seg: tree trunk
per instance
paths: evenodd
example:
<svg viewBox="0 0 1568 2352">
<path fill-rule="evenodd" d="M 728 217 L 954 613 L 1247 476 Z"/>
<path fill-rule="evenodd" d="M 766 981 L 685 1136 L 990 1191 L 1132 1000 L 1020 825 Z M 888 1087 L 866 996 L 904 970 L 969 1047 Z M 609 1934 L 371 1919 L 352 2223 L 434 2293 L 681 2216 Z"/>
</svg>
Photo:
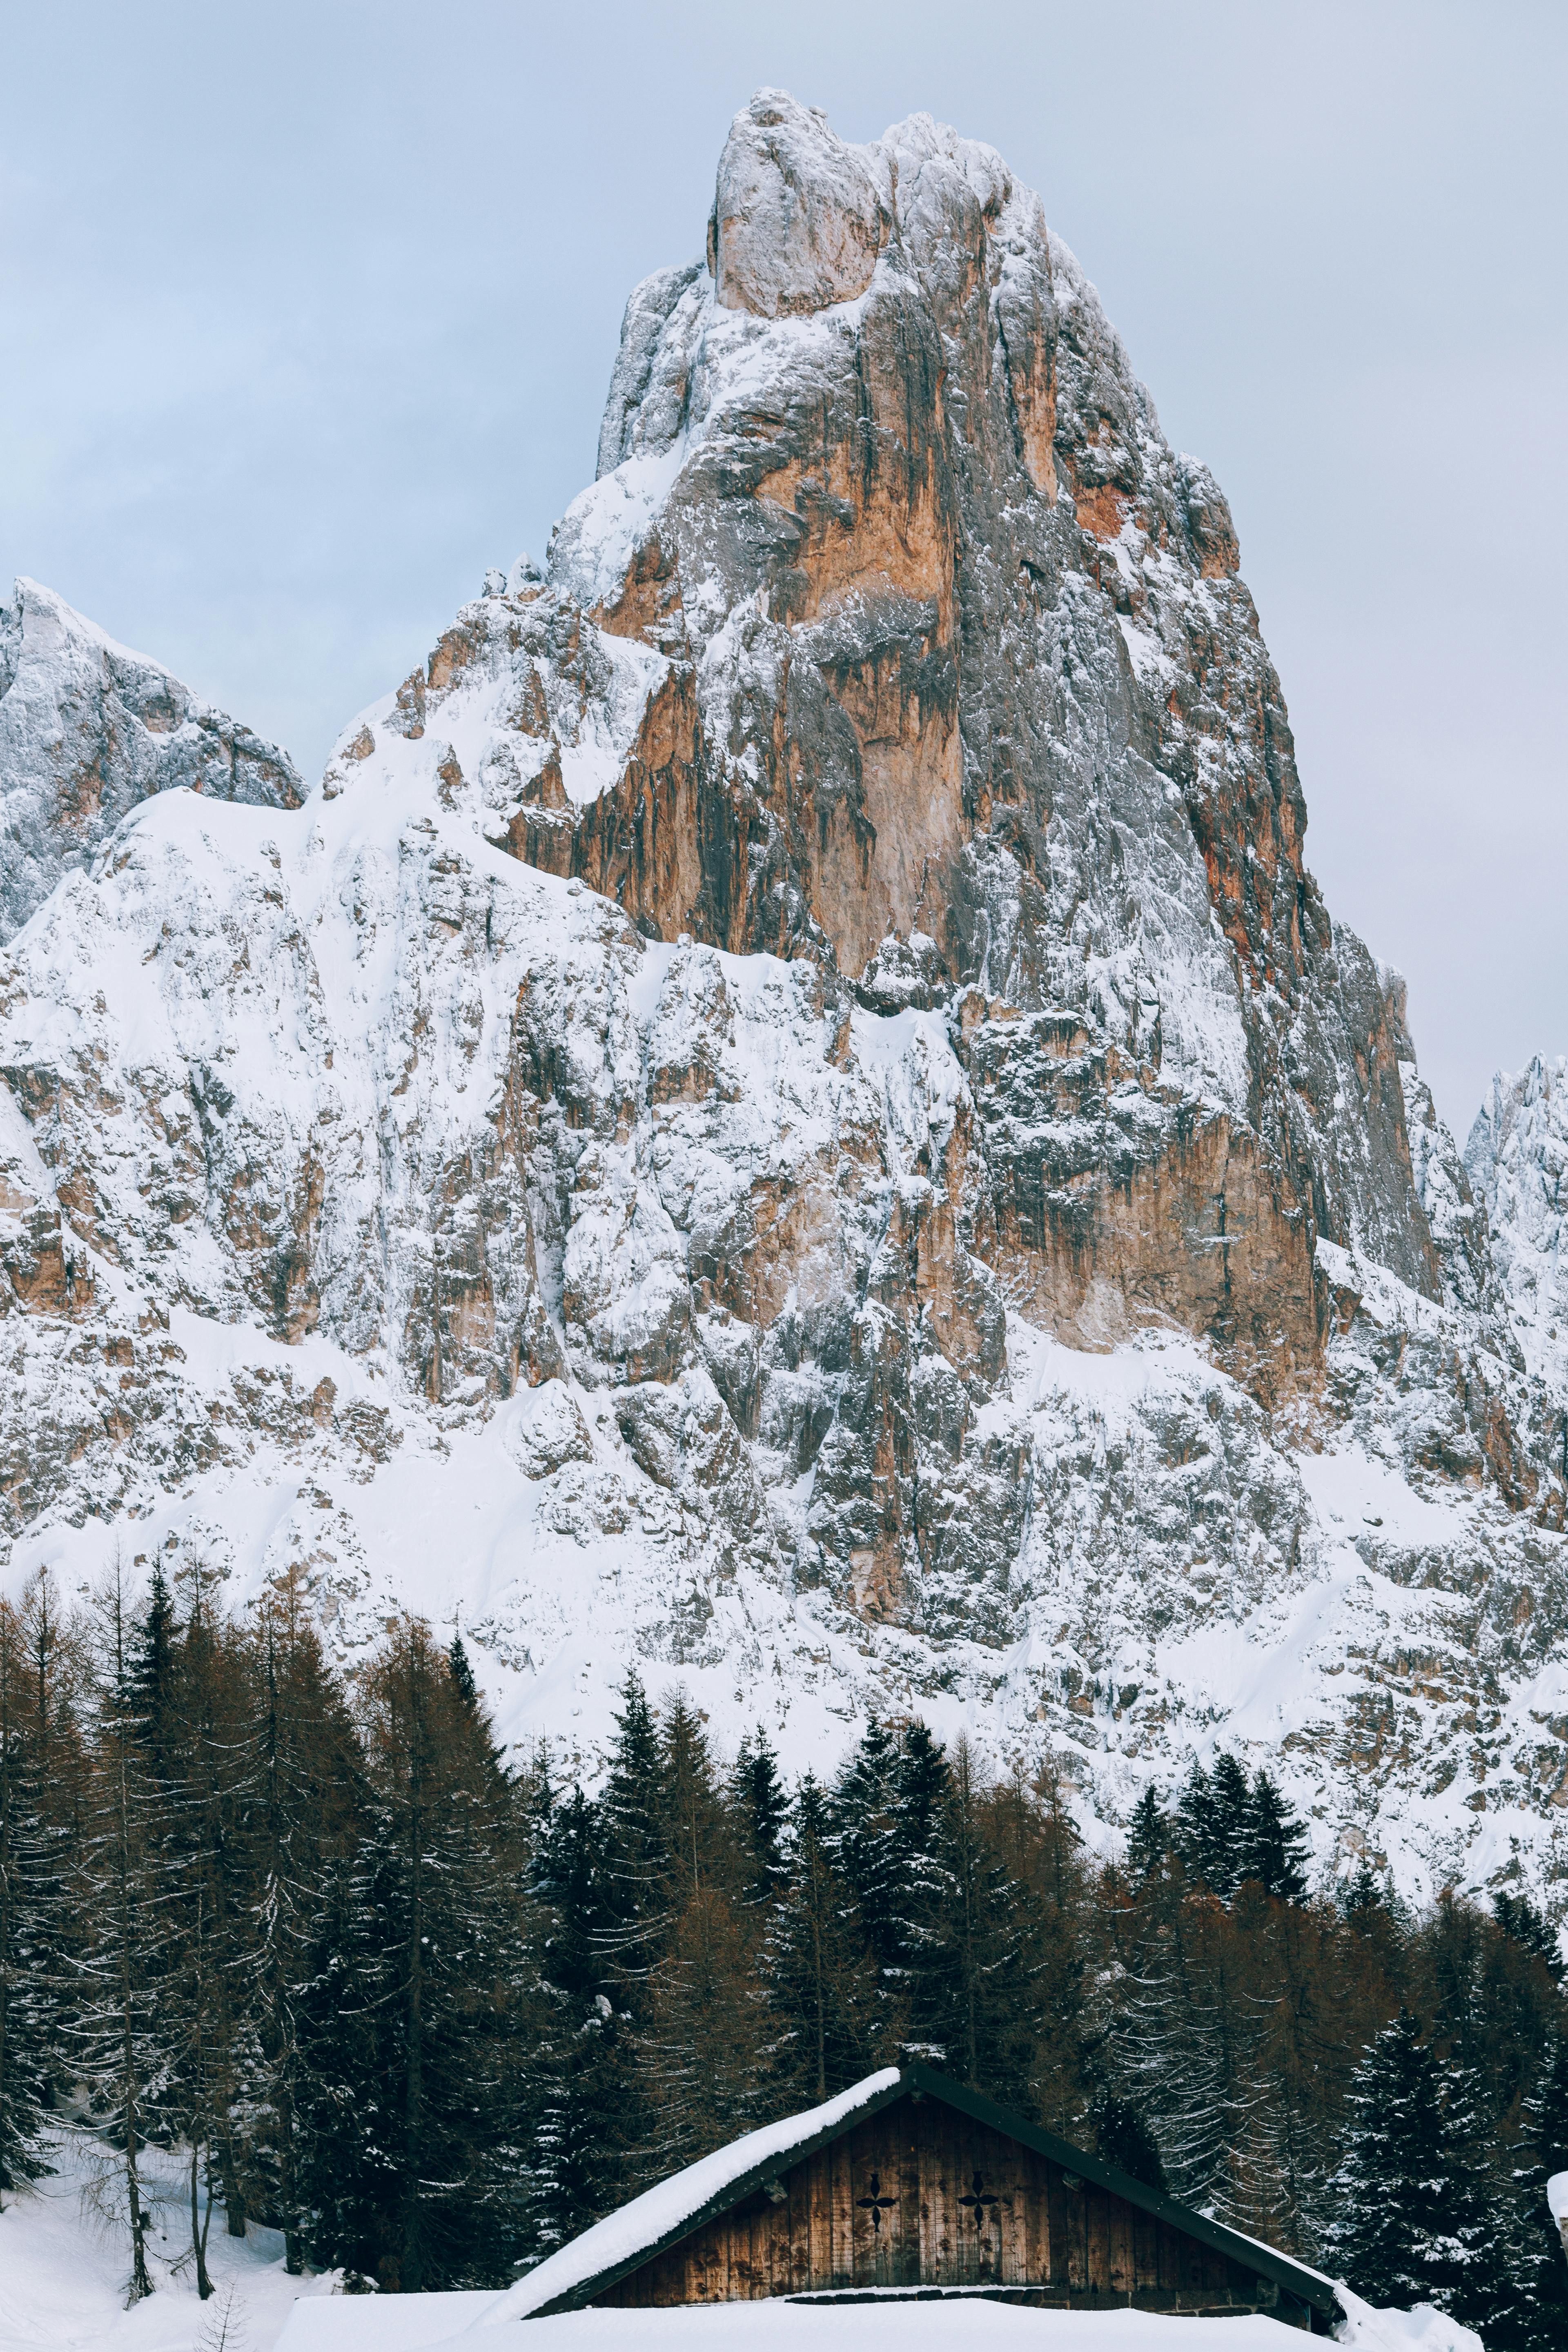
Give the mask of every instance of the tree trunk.
<svg viewBox="0 0 1568 2352">
<path fill-rule="evenodd" d="M 411 1649 L 409 1664 L 410 1692 L 409 1830 L 410 1888 L 409 1954 L 405 2001 L 405 2216 L 399 2288 L 405 2293 L 420 2293 L 425 2280 L 421 2244 L 420 2180 L 423 2131 L 423 1880 L 422 1822 L 424 1719 L 418 1686 L 419 1663 Z"/>
<path fill-rule="evenodd" d="M 243 2240 L 247 2231 L 247 2211 L 245 2197 L 236 2161 L 232 2135 L 226 2131 L 216 2141 L 216 2150 L 226 2204 L 227 2234 Z"/>
<path fill-rule="evenodd" d="M 200 2158 L 200 2144 L 193 2140 L 190 2167 L 190 2207 L 193 2252 L 195 2257 L 198 2297 L 205 2303 L 214 2292 L 206 2266 L 205 2252 L 212 2206 L 211 2189 L 209 2185 L 205 2222 L 198 2222 L 198 2183 Z"/>
</svg>

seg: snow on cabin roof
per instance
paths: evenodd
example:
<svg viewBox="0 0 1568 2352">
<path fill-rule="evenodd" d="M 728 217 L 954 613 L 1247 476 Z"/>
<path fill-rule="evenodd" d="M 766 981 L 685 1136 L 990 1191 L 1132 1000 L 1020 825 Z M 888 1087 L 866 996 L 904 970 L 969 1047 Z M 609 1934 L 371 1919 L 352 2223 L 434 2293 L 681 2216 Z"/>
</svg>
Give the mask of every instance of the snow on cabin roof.
<svg viewBox="0 0 1568 2352">
<path fill-rule="evenodd" d="M 1344 2308 L 1334 2283 L 1317 2272 L 1186 2207 L 921 2063 L 880 2070 L 828 2102 L 752 2132 L 676 2174 L 583 2232 L 508 2290 L 479 2325 L 558 2314 L 580 2307 L 630 2271 L 724 2210 L 769 2177 L 839 2136 L 860 2117 L 906 2092 L 934 2098 L 985 2124 L 1217 2250 L 1337 2320 Z"/>
<path fill-rule="evenodd" d="M 698 2221 L 726 2191 L 771 2161 L 793 2157 L 805 2146 L 835 2132 L 862 2108 L 878 2102 L 900 2084 L 900 2070 L 893 2066 L 879 2071 L 834 2098 L 800 2114 L 755 2129 L 650 2189 L 574 2239 L 518 2282 L 486 2317 L 488 2322 L 527 2317 L 639 2255 L 646 2255 Z"/>
</svg>

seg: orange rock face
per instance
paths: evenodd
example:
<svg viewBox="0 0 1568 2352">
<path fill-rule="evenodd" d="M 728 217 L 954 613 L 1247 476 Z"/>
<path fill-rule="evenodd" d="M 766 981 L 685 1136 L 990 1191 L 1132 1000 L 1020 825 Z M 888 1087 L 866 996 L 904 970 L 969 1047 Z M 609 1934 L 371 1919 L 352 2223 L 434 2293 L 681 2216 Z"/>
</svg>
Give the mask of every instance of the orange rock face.
<svg viewBox="0 0 1568 2352">
<path fill-rule="evenodd" d="M 632 298 L 601 446 L 601 477 L 557 530 L 546 601 L 560 599 L 561 663 L 586 677 L 586 625 L 659 658 L 616 775 L 588 795 L 570 790 L 542 670 L 518 690 L 514 725 L 542 747 L 497 838 L 525 860 L 613 898 L 648 937 L 815 958 L 874 1006 L 981 995 L 1030 1038 L 1064 1021 L 1079 1041 L 1039 1087 L 1064 1103 L 1049 1146 L 1015 1150 L 1012 1129 L 1040 1118 L 1009 1081 L 1005 1134 L 976 1096 L 977 1242 L 1054 1331 L 1092 1348 L 1153 1319 L 1207 1335 L 1268 1382 L 1315 1361 L 1325 1313 L 1312 1271 L 1316 1239 L 1367 1237 L 1418 1288 L 1436 1291 L 1438 1265 L 1413 1184 L 1390 1017 L 1364 953 L 1346 940 L 1357 986 L 1347 990 L 1302 850 L 1305 818 L 1281 698 L 1255 625 L 1226 501 L 1202 467 L 1172 457 L 1090 288 L 995 154 L 918 119 L 865 151 L 845 147 L 818 115 L 767 92 L 739 116 L 721 165 L 708 271 L 668 271 Z M 461 626 L 400 694 L 393 725 L 416 727 L 473 656 Z"/>
</svg>

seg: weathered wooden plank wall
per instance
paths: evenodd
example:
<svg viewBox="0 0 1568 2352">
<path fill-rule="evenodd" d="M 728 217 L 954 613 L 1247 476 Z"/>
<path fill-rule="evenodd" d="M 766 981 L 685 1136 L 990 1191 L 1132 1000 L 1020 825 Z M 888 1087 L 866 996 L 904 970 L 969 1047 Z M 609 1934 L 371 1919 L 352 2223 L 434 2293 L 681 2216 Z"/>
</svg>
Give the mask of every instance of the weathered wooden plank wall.
<svg viewBox="0 0 1568 2352">
<path fill-rule="evenodd" d="M 1216 2311 L 1271 2308 L 1273 2297 L 1258 2278 L 1215 2250 L 942 2103 L 904 2097 L 884 2108 L 816 2154 L 782 2171 L 767 2189 L 633 2271 L 596 2299 L 619 2306 L 672 2305 L 813 2293 L 851 2294 L 879 2288 L 968 2288 L 1016 2294 L 1044 2304 Z"/>
</svg>

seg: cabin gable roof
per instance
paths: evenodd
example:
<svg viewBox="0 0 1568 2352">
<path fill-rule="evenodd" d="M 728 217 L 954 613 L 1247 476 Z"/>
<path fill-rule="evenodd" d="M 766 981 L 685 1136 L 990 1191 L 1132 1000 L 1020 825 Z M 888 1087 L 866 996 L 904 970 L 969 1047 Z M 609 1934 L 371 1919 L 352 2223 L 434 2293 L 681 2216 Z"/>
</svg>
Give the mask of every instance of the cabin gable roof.
<svg viewBox="0 0 1568 2352">
<path fill-rule="evenodd" d="M 832 2101 L 751 2134 L 672 2177 L 582 2233 L 517 2283 L 493 2317 L 535 2317 L 584 2307 L 627 2275 L 756 2194 L 773 2188 L 782 2176 L 899 2099 L 932 2100 L 989 2127 L 1202 2243 L 1332 2319 L 1342 2315 L 1332 2284 L 1321 2274 L 1184 2206 L 924 2064 L 910 2063 L 876 2074 Z M 689 2182 L 689 2200 L 679 2195 L 681 2182 Z"/>
</svg>

